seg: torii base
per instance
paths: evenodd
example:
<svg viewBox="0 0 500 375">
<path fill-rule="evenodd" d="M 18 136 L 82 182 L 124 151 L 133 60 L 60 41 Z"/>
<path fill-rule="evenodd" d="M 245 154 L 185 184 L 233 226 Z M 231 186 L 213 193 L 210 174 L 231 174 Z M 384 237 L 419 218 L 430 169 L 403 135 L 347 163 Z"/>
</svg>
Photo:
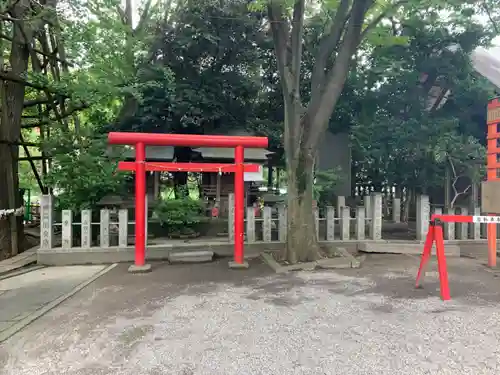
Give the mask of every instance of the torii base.
<svg viewBox="0 0 500 375">
<path fill-rule="evenodd" d="M 151 272 L 152 268 L 150 264 L 145 264 L 140 266 L 133 264 L 128 268 L 128 272 L 137 274 L 138 273 L 146 273 Z"/>
<path fill-rule="evenodd" d="M 229 261 L 228 264 L 229 268 L 232 269 L 248 269 L 249 267 L 249 266 L 248 262 L 244 261 L 242 262 L 244 263 L 238 263 L 234 261 Z"/>
</svg>

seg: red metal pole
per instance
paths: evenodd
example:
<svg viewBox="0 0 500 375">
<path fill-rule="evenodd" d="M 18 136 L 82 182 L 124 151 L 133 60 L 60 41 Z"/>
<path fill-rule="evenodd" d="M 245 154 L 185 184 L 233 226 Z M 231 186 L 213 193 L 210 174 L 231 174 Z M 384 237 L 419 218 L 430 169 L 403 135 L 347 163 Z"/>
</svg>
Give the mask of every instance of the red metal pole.
<svg viewBox="0 0 500 375">
<path fill-rule="evenodd" d="M 488 105 L 487 132 L 487 180 L 490 181 L 499 180 L 497 171 L 498 165 L 498 140 L 500 137 L 498 130 L 498 116 L 497 112 L 500 105 L 499 99 L 492 99 Z M 487 224 L 487 234 L 488 256 L 488 267 L 496 267 L 497 261 L 497 224 L 491 224 Z M 490 118 L 490 111 L 495 115 Z"/>
<path fill-rule="evenodd" d="M 145 265 L 145 199 L 146 189 L 145 166 L 145 143 L 139 142 L 135 145 L 136 161 L 135 192 L 135 261 L 135 265 L 139 267 Z"/>
<path fill-rule="evenodd" d="M 235 149 L 235 162 L 236 166 L 235 177 L 235 218 L 234 231 L 235 235 L 234 254 L 234 261 L 238 264 L 243 264 L 244 260 L 244 164 L 244 150 L 243 146 L 237 146 Z"/>
</svg>

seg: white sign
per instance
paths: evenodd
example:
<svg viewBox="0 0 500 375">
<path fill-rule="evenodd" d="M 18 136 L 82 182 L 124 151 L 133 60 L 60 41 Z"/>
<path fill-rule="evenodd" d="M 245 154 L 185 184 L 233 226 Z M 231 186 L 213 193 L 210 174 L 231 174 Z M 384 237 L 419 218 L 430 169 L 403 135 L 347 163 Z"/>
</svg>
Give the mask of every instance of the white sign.
<svg viewBox="0 0 500 375">
<path fill-rule="evenodd" d="M 244 181 L 247 182 L 259 182 L 264 181 L 263 170 L 262 166 L 259 166 L 259 171 L 257 172 L 244 172 Z"/>
<path fill-rule="evenodd" d="M 477 223 L 500 223 L 500 216 L 472 216 L 472 222 Z"/>
</svg>

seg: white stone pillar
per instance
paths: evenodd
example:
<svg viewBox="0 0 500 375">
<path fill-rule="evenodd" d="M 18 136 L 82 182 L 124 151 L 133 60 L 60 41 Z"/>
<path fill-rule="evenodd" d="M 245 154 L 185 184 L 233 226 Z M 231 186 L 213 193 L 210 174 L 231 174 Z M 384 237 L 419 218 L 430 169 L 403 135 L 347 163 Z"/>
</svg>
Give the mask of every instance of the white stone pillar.
<svg viewBox="0 0 500 375">
<path fill-rule="evenodd" d="M 334 241 L 335 233 L 335 208 L 331 206 L 327 206 L 327 210 L 326 221 L 327 219 L 326 228 L 326 240 L 329 241 Z"/>
<path fill-rule="evenodd" d="M 128 210 L 126 209 L 120 209 L 119 212 L 119 238 L 118 242 L 120 247 L 127 247 L 128 245 Z"/>
<path fill-rule="evenodd" d="M 392 218 L 394 223 L 399 223 L 401 220 L 401 199 L 399 198 L 393 198 L 392 205 Z"/>
<path fill-rule="evenodd" d="M 145 202 L 145 216 L 144 214 L 145 220 L 145 238 L 144 236 L 145 242 L 145 248 L 147 252 L 146 246 L 147 248 L 148 240 L 148 215 L 149 213 L 148 202 L 149 204 L 148 199 L 147 189 L 146 187 Z"/>
<path fill-rule="evenodd" d="M 287 209 L 286 205 L 282 204 L 278 206 L 279 226 L 279 238 L 280 242 L 286 242 L 287 236 Z"/>
<path fill-rule="evenodd" d="M 81 215 L 81 247 L 87 249 L 91 247 L 92 245 L 92 227 L 91 223 L 92 217 L 92 211 L 90 210 L 82 210 Z"/>
<path fill-rule="evenodd" d="M 481 223 L 475 223 L 471 224 L 471 235 L 470 237 L 475 240 L 477 240 L 481 239 Z M 481 211 L 480 207 L 475 207 L 474 210 L 474 216 L 479 216 L 481 215 Z"/>
<path fill-rule="evenodd" d="M 106 248 L 109 247 L 109 210 L 105 209 L 104 209 L 100 211 L 100 247 Z"/>
<path fill-rule="evenodd" d="M 40 236 L 41 238 L 41 242 L 40 248 L 45 250 L 53 248 L 53 195 L 42 195 L 41 200 L 41 232 Z"/>
<path fill-rule="evenodd" d="M 248 243 L 252 243 L 255 242 L 255 212 L 254 207 L 247 207 L 246 212 L 246 238 Z"/>
<path fill-rule="evenodd" d="M 72 211 L 70 210 L 63 210 L 62 213 L 62 231 L 61 235 L 62 239 L 62 248 L 64 249 L 68 249 L 72 247 L 73 240 L 72 237 L 73 232 L 72 230 L 73 222 L 72 217 L 73 219 Z"/>
<path fill-rule="evenodd" d="M 319 217 L 319 211 L 318 207 L 314 207 L 313 210 L 315 227 L 316 237 L 316 238 L 319 242 L 319 222 L 320 224 Z"/>
<path fill-rule="evenodd" d="M 454 222 L 444 223 L 445 233 L 444 233 L 446 241 L 447 240 L 455 240 L 455 224 Z M 449 215 L 455 215 L 455 209 L 451 208 L 447 208 L 449 209 L 446 209 L 446 214 Z"/>
<path fill-rule="evenodd" d="M 234 242 L 234 234 L 235 214 L 234 199 L 234 195 L 235 194 L 231 193 L 228 196 L 228 232 L 229 242 Z"/>
<path fill-rule="evenodd" d="M 372 216 L 370 217 L 372 218 L 370 228 L 370 238 L 374 240 L 380 240 L 382 237 L 382 197 L 381 193 L 374 193 L 371 197 L 370 211 Z"/>
<path fill-rule="evenodd" d="M 417 240 L 424 241 L 426 237 L 428 231 L 430 218 L 430 207 L 429 196 L 425 195 L 418 195 L 416 201 L 417 206 L 416 213 L 416 232 Z"/>
<path fill-rule="evenodd" d="M 467 240 L 468 238 L 469 227 L 469 223 L 460 223 L 460 240 Z M 460 215 L 463 216 L 468 216 L 468 214 L 469 210 L 465 207 L 462 207 L 460 211 Z"/>
<path fill-rule="evenodd" d="M 346 241 L 344 240 L 349 240 L 350 236 L 350 208 L 345 206 L 341 208 L 341 240 Z"/>
<path fill-rule="evenodd" d="M 361 206 L 356 208 L 356 239 L 359 240 L 364 240 L 365 238 L 365 229 L 366 225 L 365 220 L 365 208 Z"/>
<path fill-rule="evenodd" d="M 271 207 L 264 207 L 263 212 L 263 241 L 266 242 L 271 242 L 271 238 L 272 218 L 272 214 Z"/>
<path fill-rule="evenodd" d="M 339 218 L 342 216 L 342 208 L 346 206 L 345 199 L 345 197 L 343 196 L 337 196 L 337 214 Z"/>
<path fill-rule="evenodd" d="M 363 199 L 363 204 L 365 208 L 365 215 L 367 218 L 371 218 L 372 216 L 372 196 L 368 195 L 365 195 Z"/>
</svg>

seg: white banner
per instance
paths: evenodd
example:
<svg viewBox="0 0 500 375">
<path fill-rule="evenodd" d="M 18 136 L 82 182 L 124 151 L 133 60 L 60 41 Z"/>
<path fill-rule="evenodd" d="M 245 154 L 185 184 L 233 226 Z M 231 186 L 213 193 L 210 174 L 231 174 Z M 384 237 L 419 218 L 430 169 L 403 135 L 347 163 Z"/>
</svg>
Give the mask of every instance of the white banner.
<svg viewBox="0 0 500 375">
<path fill-rule="evenodd" d="M 500 223 L 500 216 L 472 216 L 472 222 L 477 223 Z"/>
<path fill-rule="evenodd" d="M 0 219 L 4 219 L 6 217 L 11 215 L 20 216 L 24 214 L 24 207 L 20 207 L 16 209 L 4 209 L 0 210 Z"/>
</svg>

